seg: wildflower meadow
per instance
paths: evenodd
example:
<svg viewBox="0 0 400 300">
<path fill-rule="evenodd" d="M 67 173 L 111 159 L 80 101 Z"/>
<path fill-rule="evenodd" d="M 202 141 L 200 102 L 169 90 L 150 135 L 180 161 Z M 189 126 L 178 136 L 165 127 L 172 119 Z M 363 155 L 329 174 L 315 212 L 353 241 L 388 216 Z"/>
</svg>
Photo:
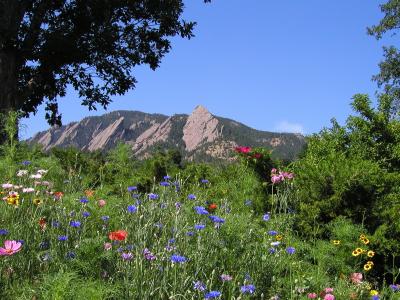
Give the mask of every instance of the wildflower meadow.
<svg viewBox="0 0 400 300">
<path fill-rule="evenodd" d="M 188 163 L 171 159 L 171 151 L 160 151 L 145 160 L 135 160 L 126 145 L 121 145 L 108 154 L 84 153 L 73 149 L 55 150 L 49 153 L 23 143 L 14 143 L 11 131 L 9 143 L 3 146 L 0 162 L 0 293 L 1 299 L 314 299 L 400 299 L 399 271 L 396 248 L 398 237 L 388 236 L 384 230 L 399 223 L 389 221 L 393 218 L 384 207 L 381 214 L 378 208 L 391 195 L 385 181 L 378 181 L 380 195 L 369 193 L 368 171 L 356 173 L 367 165 L 374 172 L 374 164 L 360 156 L 344 156 L 328 144 L 343 133 L 334 128 L 309 139 L 308 149 L 296 162 L 273 161 L 270 150 L 245 146 L 232 149 L 233 160 L 229 163 Z M 361 193 L 371 198 L 367 208 L 356 202 Z M 390 187 L 396 170 L 381 174 L 381 180 L 387 176 Z M 341 175 L 350 170 L 356 176 Z M 317 151 L 326 152 L 315 160 Z M 328 180 L 330 185 L 322 186 L 323 180 Z M 352 197 L 355 202 L 341 202 Z M 344 180 L 338 187 L 335 180 Z"/>
</svg>

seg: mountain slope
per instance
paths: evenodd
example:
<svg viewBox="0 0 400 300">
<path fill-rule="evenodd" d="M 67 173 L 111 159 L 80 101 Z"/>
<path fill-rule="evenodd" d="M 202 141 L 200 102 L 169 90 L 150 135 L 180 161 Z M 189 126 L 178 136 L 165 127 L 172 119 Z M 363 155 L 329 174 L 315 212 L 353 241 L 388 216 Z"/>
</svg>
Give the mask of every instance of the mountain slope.
<svg viewBox="0 0 400 300">
<path fill-rule="evenodd" d="M 233 120 L 212 115 L 205 107 L 198 105 L 190 115 L 178 114 L 169 117 L 161 114 L 151 114 L 135 111 L 116 111 L 100 116 L 85 118 L 79 122 L 75 122 L 59 127 L 54 127 L 44 132 L 40 132 L 27 142 L 41 144 L 46 151 L 54 147 L 66 147 L 73 146 L 84 151 L 92 151 L 97 150 L 106 151 L 112 149 L 121 141 L 131 145 L 133 152 L 139 157 L 146 157 L 155 147 L 170 148 L 177 148 L 183 153 L 185 158 L 191 160 L 199 160 L 226 159 L 230 157 L 233 148 L 239 145 L 245 145 L 254 147 L 259 146 L 273 150 L 273 156 L 284 159 L 292 159 L 296 157 L 305 145 L 304 137 L 300 134 L 284 133 L 276 133 L 256 130 Z"/>
</svg>

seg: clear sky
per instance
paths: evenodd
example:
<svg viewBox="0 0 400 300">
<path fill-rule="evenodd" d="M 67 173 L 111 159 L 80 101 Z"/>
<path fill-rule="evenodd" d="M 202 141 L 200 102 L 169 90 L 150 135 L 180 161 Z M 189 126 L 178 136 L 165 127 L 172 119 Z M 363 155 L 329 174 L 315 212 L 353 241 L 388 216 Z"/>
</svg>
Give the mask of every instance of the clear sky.
<svg viewBox="0 0 400 300">
<path fill-rule="evenodd" d="M 382 57 L 382 44 L 391 43 L 390 38 L 379 42 L 366 34 L 366 27 L 377 23 L 382 16 L 378 5 L 384 1 L 370 0 L 338 0 L 332 1 L 310 0 L 215 0 L 210 4 L 203 4 L 202 0 L 186 0 L 185 19 L 198 21 L 195 31 L 196 37 L 190 40 L 174 38 L 171 51 L 164 59 L 159 69 L 152 71 L 147 66 L 136 69 L 137 88 L 120 97 L 115 97 L 108 110 L 137 110 L 150 113 L 162 113 L 168 115 L 179 113 L 190 114 L 196 105 L 202 104 L 213 114 L 233 119 L 260 130 L 313 133 L 330 124 L 330 120 L 333 116 L 342 124 L 351 112 L 350 104 L 352 96 L 357 93 L 367 93 L 373 96 L 377 86 L 370 78 L 378 72 L 378 64 Z M 91 113 L 82 105 L 74 90 L 69 90 L 68 95 L 60 100 L 59 108 L 63 115 L 63 124 L 78 120 L 89 115 L 99 115 L 106 112 L 101 109 Z M 20 135 L 25 138 L 49 127 L 44 119 L 44 108 L 40 107 L 37 114 L 24 121 L 25 126 Z"/>
</svg>

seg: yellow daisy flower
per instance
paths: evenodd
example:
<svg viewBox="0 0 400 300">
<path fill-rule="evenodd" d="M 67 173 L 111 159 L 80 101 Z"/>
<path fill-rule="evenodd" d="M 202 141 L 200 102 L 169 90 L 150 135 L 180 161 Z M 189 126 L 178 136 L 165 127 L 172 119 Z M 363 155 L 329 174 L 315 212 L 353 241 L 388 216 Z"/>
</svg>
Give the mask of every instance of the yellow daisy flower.
<svg viewBox="0 0 400 300">
<path fill-rule="evenodd" d="M 379 294 L 380 293 L 376 290 L 371 290 L 370 293 L 371 296 L 375 296 Z"/>
<path fill-rule="evenodd" d="M 374 264 L 374 262 L 372 261 L 367 261 L 366 265 L 367 264 L 373 266 Z"/>
<path fill-rule="evenodd" d="M 359 238 L 361 239 L 359 240 L 365 239 L 367 237 L 363 234 L 361 234 Z"/>
<path fill-rule="evenodd" d="M 340 245 L 341 241 L 339 240 L 334 240 L 331 242 L 335 245 Z"/>
<path fill-rule="evenodd" d="M 370 243 L 369 239 L 365 238 L 361 240 L 365 245 L 369 244 Z"/>
<path fill-rule="evenodd" d="M 367 256 L 371 258 L 374 257 L 375 253 L 374 251 L 370 250 L 367 252 Z"/>
<path fill-rule="evenodd" d="M 43 203 L 44 202 L 40 199 L 39 198 L 35 198 L 33 201 L 34 206 L 35 205 L 39 205 Z"/>
<path fill-rule="evenodd" d="M 281 241 L 283 238 L 283 236 L 281 235 L 277 235 L 276 238 L 277 241 Z"/>
<path fill-rule="evenodd" d="M 353 252 L 352 250 L 352 255 L 354 256 L 358 256 L 361 254 L 355 250 Z"/>
<path fill-rule="evenodd" d="M 365 264 L 363 268 L 364 268 L 365 271 L 367 271 L 371 270 L 372 266 L 371 264 Z"/>
</svg>

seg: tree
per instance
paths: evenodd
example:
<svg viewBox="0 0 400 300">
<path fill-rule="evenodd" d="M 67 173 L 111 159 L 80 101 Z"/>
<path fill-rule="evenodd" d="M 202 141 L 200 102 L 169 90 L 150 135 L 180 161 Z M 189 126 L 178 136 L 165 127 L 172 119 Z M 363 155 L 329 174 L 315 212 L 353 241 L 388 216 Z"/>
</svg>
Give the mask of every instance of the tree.
<svg viewBox="0 0 400 300">
<path fill-rule="evenodd" d="M 57 99 L 65 95 L 67 86 L 71 85 L 78 92 L 82 102 L 90 110 L 96 109 L 97 104 L 106 108 L 114 95 L 120 95 L 135 87 L 136 81 L 132 73 L 133 66 L 148 64 L 152 70 L 156 69 L 164 55 L 170 51 L 171 47 L 170 37 L 176 36 L 191 39 L 195 22 L 187 22 L 181 18 L 184 7 L 183 0 L 0 0 L 0 112 L 19 111 L 26 117 L 31 113 L 35 113 L 39 105 L 46 103 L 46 118 L 51 125 L 61 124 L 61 115 L 58 110 Z"/>
<path fill-rule="evenodd" d="M 398 114 L 400 111 L 400 52 L 395 46 L 383 47 L 384 53 L 384 60 L 379 64 L 380 70 L 379 74 L 376 75 L 372 78 L 377 82 L 379 87 L 383 87 L 386 93 L 391 95 L 397 100 L 393 102 L 392 114 Z M 400 0 L 389 0 L 387 3 L 380 5 L 381 10 L 384 14 L 384 17 L 380 20 L 379 24 L 371 27 L 367 29 L 369 34 L 376 37 L 377 40 L 381 39 L 384 34 L 388 32 L 392 32 L 394 37 L 400 28 Z"/>
</svg>

